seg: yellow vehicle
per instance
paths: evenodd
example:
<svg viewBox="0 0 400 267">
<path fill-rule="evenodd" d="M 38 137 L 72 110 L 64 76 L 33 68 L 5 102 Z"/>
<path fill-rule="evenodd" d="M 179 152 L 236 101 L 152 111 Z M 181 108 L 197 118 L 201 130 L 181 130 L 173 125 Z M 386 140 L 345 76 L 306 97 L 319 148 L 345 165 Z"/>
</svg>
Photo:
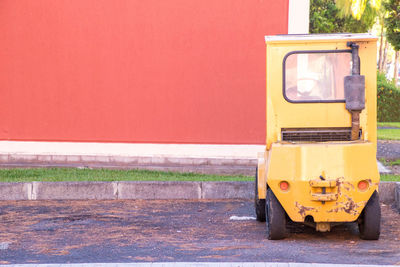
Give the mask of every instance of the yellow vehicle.
<svg viewBox="0 0 400 267">
<path fill-rule="evenodd" d="M 283 239 L 286 234 L 286 223 L 288 219 L 315 227 L 318 232 L 330 231 L 331 227 L 344 222 L 358 222 L 361 239 L 375 240 L 379 238 L 380 230 L 380 209 L 378 192 L 379 176 L 376 159 L 376 44 L 377 38 L 367 34 L 327 34 L 323 35 L 289 35 L 267 36 L 266 41 L 267 70 L 266 75 L 266 151 L 259 156 L 256 178 L 255 207 L 258 221 L 266 221 L 268 239 Z"/>
</svg>

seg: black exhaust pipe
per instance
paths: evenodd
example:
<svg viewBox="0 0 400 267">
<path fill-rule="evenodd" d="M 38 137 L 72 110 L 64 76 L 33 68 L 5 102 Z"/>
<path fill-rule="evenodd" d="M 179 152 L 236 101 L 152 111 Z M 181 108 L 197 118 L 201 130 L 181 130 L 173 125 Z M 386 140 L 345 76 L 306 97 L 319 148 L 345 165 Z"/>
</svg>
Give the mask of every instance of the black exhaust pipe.
<svg viewBox="0 0 400 267">
<path fill-rule="evenodd" d="M 344 77 L 344 86 L 345 94 L 346 108 L 351 114 L 351 140 L 359 140 L 360 122 L 360 115 L 361 111 L 365 108 L 365 76 L 360 75 L 360 69 L 359 46 L 358 44 L 351 42 L 346 43 L 352 50 L 352 75 Z"/>
</svg>

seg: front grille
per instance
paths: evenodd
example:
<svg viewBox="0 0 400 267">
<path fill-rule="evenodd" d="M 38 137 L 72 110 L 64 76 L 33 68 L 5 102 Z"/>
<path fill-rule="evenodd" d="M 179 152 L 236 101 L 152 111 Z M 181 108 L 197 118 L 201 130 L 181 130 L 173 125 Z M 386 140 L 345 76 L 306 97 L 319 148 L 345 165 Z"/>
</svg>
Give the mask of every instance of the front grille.
<svg viewBox="0 0 400 267">
<path fill-rule="evenodd" d="M 282 137 L 282 141 L 289 141 L 296 142 L 300 141 L 311 142 L 316 142 L 339 141 L 351 141 L 351 128 L 347 127 L 339 127 L 337 128 L 281 128 Z"/>
</svg>

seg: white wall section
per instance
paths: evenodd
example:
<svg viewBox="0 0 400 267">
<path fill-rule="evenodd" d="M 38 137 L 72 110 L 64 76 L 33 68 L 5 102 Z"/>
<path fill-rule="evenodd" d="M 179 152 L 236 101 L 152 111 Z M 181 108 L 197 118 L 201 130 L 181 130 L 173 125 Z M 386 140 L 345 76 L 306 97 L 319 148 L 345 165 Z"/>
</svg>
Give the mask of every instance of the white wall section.
<svg viewBox="0 0 400 267">
<path fill-rule="evenodd" d="M 139 157 L 175 157 L 204 158 L 229 158 L 252 159 L 256 159 L 259 152 L 265 151 L 265 145 L 225 145 L 203 144 L 152 144 L 112 143 L 89 143 L 67 142 L 37 142 L 15 141 L 0 141 L 0 155 L 5 154 L 22 155 L 26 154 L 33 155 L 79 155 L 102 156 L 116 156 Z"/>
<path fill-rule="evenodd" d="M 289 0 L 289 4 L 288 27 L 288 34 L 305 34 L 309 33 L 309 16 L 310 4 L 310 0 Z"/>
</svg>

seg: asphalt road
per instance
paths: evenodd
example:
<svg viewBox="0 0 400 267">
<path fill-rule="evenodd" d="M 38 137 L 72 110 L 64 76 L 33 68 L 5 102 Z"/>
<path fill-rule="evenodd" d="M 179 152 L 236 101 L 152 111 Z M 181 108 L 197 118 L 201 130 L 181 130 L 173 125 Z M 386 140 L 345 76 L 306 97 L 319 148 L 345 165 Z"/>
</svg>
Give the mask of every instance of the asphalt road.
<svg viewBox="0 0 400 267">
<path fill-rule="evenodd" d="M 400 141 L 382 140 L 378 140 L 377 149 L 377 159 L 383 158 L 395 160 L 393 159 L 400 159 Z"/>
<path fill-rule="evenodd" d="M 222 261 L 235 262 L 297 262 L 375 264 L 400 264 L 400 214 L 387 205 L 382 207 L 382 224 L 381 239 L 377 241 L 364 241 L 359 239 L 357 227 L 352 224 L 334 227 L 330 233 L 318 233 L 310 228 L 293 224 L 289 225 L 289 234 L 287 239 L 279 241 L 268 241 L 265 236 L 265 225 L 254 220 L 235 221 L 230 219 L 231 216 L 254 216 L 253 202 L 240 200 L 212 201 L 180 201 L 141 200 L 115 201 L 22 201 L 16 202 L 6 201 L 0 202 L 0 264 L 15 263 L 46 263 L 131 262 L 162 261 L 194 262 Z"/>
</svg>

